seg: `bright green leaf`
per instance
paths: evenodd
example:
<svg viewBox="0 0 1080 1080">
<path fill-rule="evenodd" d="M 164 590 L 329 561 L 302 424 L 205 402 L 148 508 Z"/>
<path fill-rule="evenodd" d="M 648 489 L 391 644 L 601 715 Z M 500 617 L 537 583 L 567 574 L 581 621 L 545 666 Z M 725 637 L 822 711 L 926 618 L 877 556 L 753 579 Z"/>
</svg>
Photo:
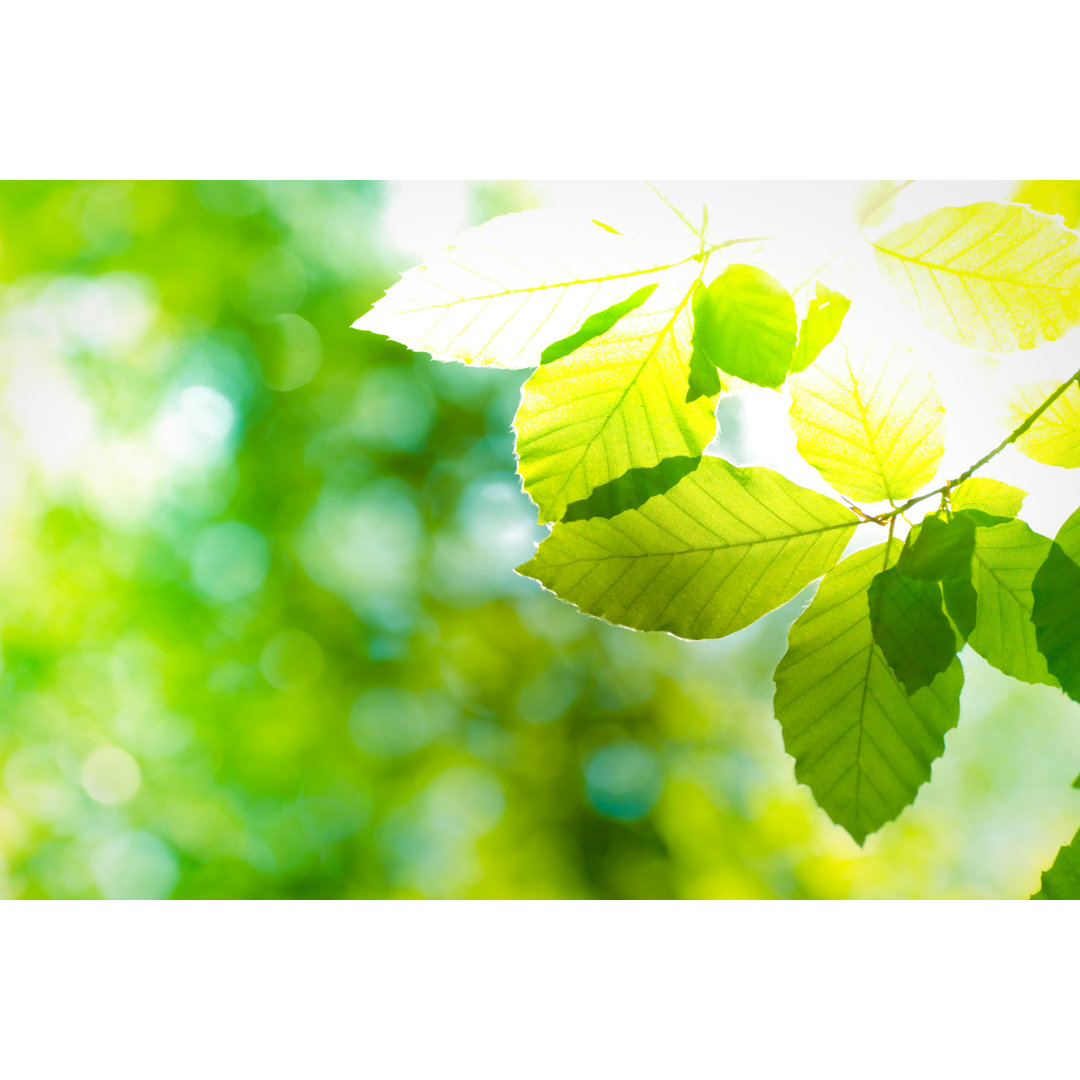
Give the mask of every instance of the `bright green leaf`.
<svg viewBox="0 0 1080 1080">
<path fill-rule="evenodd" d="M 595 489 L 613 481 L 630 470 L 652 468 L 668 457 L 698 457 L 715 433 L 715 399 L 704 399 L 685 404 L 691 332 L 688 293 L 673 310 L 658 312 L 648 305 L 627 315 L 603 336 L 594 338 L 560 361 L 540 366 L 523 385 L 521 403 L 514 420 L 519 473 L 544 522 L 560 520 L 569 504 L 586 499 Z"/>
<path fill-rule="evenodd" d="M 919 312 L 928 326 L 959 344 L 993 352 L 1032 349 L 1044 341 L 1056 340 L 1080 321 L 1080 238 L 1057 221 L 1016 204 L 981 202 L 962 207 L 944 207 L 896 229 L 873 243 L 881 270 L 907 306 Z"/>
<path fill-rule="evenodd" d="M 909 696 L 874 641 L 867 591 L 876 575 L 895 561 L 900 545 L 894 542 L 886 558 L 886 544 L 852 554 L 825 576 L 812 603 L 790 629 L 788 650 L 776 671 L 775 713 L 782 727 L 787 752 L 795 758 L 796 778 L 810 787 L 819 805 L 858 842 L 903 811 L 930 776 L 931 764 L 944 751 L 944 734 L 957 723 L 963 672 L 956 658 L 930 685 Z"/>
<path fill-rule="evenodd" d="M 977 622 L 967 642 L 991 664 L 1006 674 L 1028 683 L 1057 685 L 1038 647 L 1035 629 L 1031 621 L 1033 604 L 1032 586 L 1037 572 L 1044 562 L 1051 547 L 1051 540 L 1034 532 L 1022 521 L 1016 520 L 976 530 L 972 569 L 972 581 L 978 595 Z"/>
<path fill-rule="evenodd" d="M 718 458 L 705 457 L 698 468 L 665 493 L 615 517 L 557 523 L 532 560 L 518 569 L 582 610 L 616 624 L 643 630 L 662 630 L 687 638 L 711 638 L 733 633 L 783 603 L 837 562 L 858 521 L 842 504 L 800 487 L 765 468 L 739 469 Z"/>
<path fill-rule="evenodd" d="M 971 477 L 956 487 L 950 495 L 950 505 L 956 511 L 972 509 L 981 511 L 994 516 L 1005 518 L 1015 518 L 1020 511 L 1027 492 L 992 478 L 978 477 Z"/>
<path fill-rule="evenodd" d="M 868 589 L 870 618 L 874 639 L 897 677 L 910 695 L 927 686 L 950 665 L 957 651 L 955 634 L 944 611 L 941 587 L 936 580 L 912 580 L 900 572 L 898 565 L 876 575 Z"/>
<path fill-rule="evenodd" d="M 668 458 L 652 468 L 631 469 L 618 478 L 598 487 L 587 497 L 569 505 L 561 520 L 565 522 L 584 520 L 595 517 L 609 518 L 628 509 L 636 509 L 654 496 L 666 492 L 684 477 L 697 468 L 702 459 L 684 456 Z"/>
<path fill-rule="evenodd" d="M 815 282 L 815 297 L 809 304 L 807 314 L 800 323 L 797 343 L 790 367 L 792 373 L 803 371 L 815 360 L 824 348 L 834 340 L 850 307 L 850 301 L 841 294 L 830 290 L 820 283 Z"/>
<path fill-rule="evenodd" d="M 793 299 L 781 283 L 761 269 L 744 264 L 732 264 L 694 299 L 694 347 L 701 359 L 724 372 L 762 386 L 775 388 L 782 384 L 789 370 L 797 338 L 797 321 Z"/>
<path fill-rule="evenodd" d="M 871 501 L 905 499 L 927 484 L 935 476 L 944 450 L 943 431 L 944 410 L 932 375 L 909 351 L 867 344 L 851 352 L 842 340 L 829 347 L 809 369 L 787 380 L 792 399 L 789 416 L 800 454 L 837 490 L 852 497 Z"/>
<path fill-rule="evenodd" d="M 1041 889 L 1031 899 L 1050 900 L 1080 900 L 1080 832 L 1078 832 L 1069 844 L 1060 848 L 1051 867 L 1041 874 Z"/>
<path fill-rule="evenodd" d="M 1043 464 L 1068 468 L 1080 467 L 1080 388 L 1074 383 L 1043 413 L 1027 431 L 1016 439 L 1014 445 L 1027 456 Z M 1015 389 L 1008 405 L 1008 411 L 1014 430 L 1060 385 L 1055 379 L 1022 385 Z"/>
<path fill-rule="evenodd" d="M 625 300 L 586 318 L 579 330 L 569 336 L 546 347 L 541 354 L 541 364 L 553 362 L 568 355 L 589 341 L 604 334 L 614 326 L 621 318 L 640 307 L 652 294 L 656 288 L 656 284 L 650 284 L 636 291 Z"/>
<path fill-rule="evenodd" d="M 405 273 L 354 327 L 388 336 L 418 351 L 430 352 L 435 360 L 513 368 L 538 366 L 545 345 L 572 335 L 589 313 L 606 309 L 626 299 L 628 292 L 645 283 L 659 281 L 664 303 L 671 304 L 668 289 L 682 295 L 698 270 L 693 258 L 658 262 L 636 242 L 594 222 L 545 209 L 501 216 L 466 232 L 435 257 Z"/>
</svg>

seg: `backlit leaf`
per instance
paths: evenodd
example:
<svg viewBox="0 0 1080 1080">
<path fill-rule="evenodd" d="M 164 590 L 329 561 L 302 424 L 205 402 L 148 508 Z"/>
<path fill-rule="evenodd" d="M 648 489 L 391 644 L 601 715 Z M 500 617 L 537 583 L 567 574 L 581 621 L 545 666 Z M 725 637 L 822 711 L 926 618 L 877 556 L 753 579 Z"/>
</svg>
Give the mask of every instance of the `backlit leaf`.
<svg viewBox="0 0 1080 1080">
<path fill-rule="evenodd" d="M 1040 890 L 1031 899 L 1048 900 L 1080 900 L 1080 832 L 1078 832 L 1069 844 L 1061 847 L 1051 867 L 1042 873 Z"/>
<path fill-rule="evenodd" d="M 971 477 L 964 481 L 954 489 L 950 496 L 950 505 L 956 511 L 973 509 L 1004 518 L 1015 518 L 1020 511 L 1027 493 L 1021 489 L 991 478 L 981 477 Z"/>
<path fill-rule="evenodd" d="M 744 264 L 733 264 L 694 297 L 694 347 L 701 359 L 724 372 L 765 387 L 779 387 L 789 371 L 797 338 L 797 321 L 793 299 L 782 284 L 763 270 Z"/>
<path fill-rule="evenodd" d="M 634 241 L 593 222 L 546 209 L 506 215 L 463 233 L 453 244 L 427 262 L 406 272 L 354 326 L 393 338 L 415 350 L 430 352 L 435 360 L 523 369 L 540 364 L 543 348 L 576 332 L 588 315 L 625 301 L 628 295 L 645 284 L 660 282 L 663 293 L 670 276 L 679 279 L 674 288 L 687 288 L 697 270 L 693 258 L 659 262 Z"/>
<path fill-rule="evenodd" d="M 637 509 L 653 496 L 666 492 L 688 474 L 697 468 L 702 459 L 683 456 L 668 458 L 652 468 L 632 469 L 615 479 L 594 489 L 589 496 L 569 505 L 561 520 L 567 522 L 599 517 L 609 518 L 628 509 Z"/>
<path fill-rule="evenodd" d="M 796 777 L 810 787 L 819 805 L 858 842 L 896 816 L 914 799 L 919 787 L 929 779 L 932 762 L 944 752 L 944 734 L 957 723 L 963 671 L 957 659 L 929 685 L 909 696 L 874 640 L 867 592 L 875 576 L 895 561 L 901 545 L 894 541 L 887 557 L 885 544 L 852 554 L 825 576 L 812 603 L 790 629 L 788 651 L 776 671 L 775 713 L 782 727 L 786 749 L 795 759 Z"/>
<path fill-rule="evenodd" d="M 735 632 L 786 601 L 837 562 L 858 521 L 841 503 L 804 489 L 765 468 L 739 469 L 718 458 L 709 457 L 670 490 L 614 517 L 557 523 L 532 560 L 518 569 L 582 610 L 617 624 L 643 630 L 664 630 L 685 638 L 719 637 Z"/>
<path fill-rule="evenodd" d="M 619 320 L 607 333 L 592 339 L 567 356 L 537 368 L 523 386 L 521 402 L 514 420 L 519 469 L 526 490 L 540 509 L 540 521 L 559 521 L 567 507 L 631 470 L 652 468 L 668 457 L 698 457 L 715 433 L 715 399 L 709 397 L 685 404 L 691 333 L 688 292 L 674 308 L 657 312 L 650 302 Z"/>
<path fill-rule="evenodd" d="M 586 318 L 579 330 L 569 336 L 546 347 L 541 354 L 541 364 L 551 363 L 568 355 L 589 341 L 607 332 L 623 317 L 639 307 L 652 295 L 656 288 L 655 283 L 638 289 L 625 300 Z"/>
<path fill-rule="evenodd" d="M 828 347 L 811 367 L 787 381 L 792 400 L 789 416 L 799 452 L 835 489 L 854 498 L 874 501 L 907 498 L 934 478 L 942 456 L 944 411 L 933 376 L 908 350 L 865 343 L 851 352 L 842 338 Z"/>
<path fill-rule="evenodd" d="M 992 665 L 1006 674 L 1028 683 L 1057 685 L 1038 647 L 1035 628 L 1031 621 L 1033 604 L 1032 586 L 1037 572 L 1044 562 L 1051 547 L 1051 541 L 1030 529 L 1024 522 L 1016 520 L 976 530 L 972 567 L 972 581 L 979 597 L 975 630 L 969 635 L 968 644 Z"/>
<path fill-rule="evenodd" d="M 873 243 L 882 272 L 907 306 L 920 313 L 928 326 L 961 345 L 997 352 L 1034 348 L 1044 341 L 1057 339 L 1080 321 L 1080 238 L 1056 220 L 1015 204 L 981 202 L 961 207 L 944 207 L 903 225 Z"/>
<path fill-rule="evenodd" d="M 791 373 L 803 371 L 815 360 L 824 348 L 834 340 L 850 307 L 850 301 L 840 293 L 830 290 L 819 282 L 815 282 L 815 298 L 810 301 L 807 313 L 799 325 L 797 342 L 790 368 Z"/>
<path fill-rule="evenodd" d="M 1080 388 L 1074 383 L 1044 412 L 1026 432 L 1017 438 L 1014 444 L 1025 455 L 1043 464 L 1071 468 L 1080 467 Z M 1055 379 L 1022 385 L 1015 389 L 1007 405 L 1013 428 L 1017 427 L 1060 385 Z"/>
<path fill-rule="evenodd" d="M 1045 658 L 1047 668 L 1070 697 L 1080 702 L 1080 634 L 1078 630 L 1078 615 L 1080 611 L 1080 566 L 1055 542 L 1034 577 L 1032 585 L 1033 605 L 1031 617 L 1039 650 Z"/>
<path fill-rule="evenodd" d="M 922 581 L 942 581 L 946 579 L 970 579 L 976 527 L 971 517 L 963 513 L 956 513 L 950 518 L 937 514 L 928 515 L 908 539 L 898 561 L 898 568 L 907 577 Z"/>
</svg>

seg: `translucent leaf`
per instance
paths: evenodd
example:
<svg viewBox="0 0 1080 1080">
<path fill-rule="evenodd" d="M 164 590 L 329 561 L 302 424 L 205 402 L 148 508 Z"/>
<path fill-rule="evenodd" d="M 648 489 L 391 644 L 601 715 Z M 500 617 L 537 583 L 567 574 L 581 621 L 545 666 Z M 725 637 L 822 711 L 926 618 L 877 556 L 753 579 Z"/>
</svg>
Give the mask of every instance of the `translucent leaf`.
<svg viewBox="0 0 1080 1080">
<path fill-rule="evenodd" d="M 795 485 L 778 474 L 763 468 L 739 469 L 718 458 L 705 457 L 698 468 L 665 493 L 613 518 L 558 523 L 532 560 L 518 569 L 582 610 L 616 624 L 643 630 L 662 630 L 687 638 L 711 638 L 733 633 L 783 603 L 837 562 L 858 520 L 841 504 Z"/>
<path fill-rule="evenodd" d="M 693 259 L 658 264 L 638 243 L 592 222 L 550 210 L 532 210 L 498 218 L 462 234 L 452 245 L 422 265 L 407 271 L 354 326 L 393 338 L 415 350 L 430 352 L 435 360 L 523 369 L 540 364 L 544 347 L 577 331 L 588 315 L 624 301 L 632 290 L 659 279 L 662 292 L 670 270 L 685 289 L 697 271 Z"/>
<path fill-rule="evenodd" d="M 795 758 L 796 778 L 810 787 L 819 805 L 858 842 L 896 816 L 914 799 L 919 787 L 929 779 L 932 762 L 944 752 L 944 734 L 957 723 L 963 672 L 956 658 L 931 684 L 909 696 L 874 640 L 867 592 L 875 576 L 895 561 L 900 545 L 894 542 L 887 557 L 885 544 L 853 554 L 825 576 L 812 603 L 790 629 L 788 650 L 776 671 L 775 710 L 788 752 Z"/>
<path fill-rule="evenodd" d="M 1046 900 L 1080 900 L 1080 832 L 1078 832 L 1069 844 L 1061 847 L 1051 867 L 1041 874 L 1041 889 L 1031 899 Z"/>
<path fill-rule="evenodd" d="M 1080 238 L 1056 220 L 1015 204 L 982 202 L 960 207 L 945 207 L 905 224 L 873 243 L 881 270 L 905 304 L 920 314 L 928 326 L 959 344 L 994 352 L 1033 348 L 1046 340 L 1056 340 L 1080 321 Z"/>
<path fill-rule="evenodd" d="M 541 364 L 551 363 L 568 355 L 593 339 L 602 335 L 612 328 L 621 318 L 638 308 L 652 295 L 656 288 L 656 283 L 645 286 L 631 294 L 627 299 L 586 318 L 579 330 L 569 336 L 546 347 L 541 354 Z"/>
<path fill-rule="evenodd" d="M 831 291 L 819 282 L 815 282 L 815 297 L 809 304 L 807 314 L 800 323 L 797 342 L 789 371 L 795 373 L 805 370 L 835 338 L 850 307 L 851 301 L 838 292 Z"/>
<path fill-rule="evenodd" d="M 799 452 L 835 489 L 854 498 L 874 501 L 906 499 L 934 478 L 942 456 L 944 411 L 933 376 L 908 350 L 867 344 L 851 352 L 842 340 L 831 345 L 809 369 L 787 380 L 792 400 L 789 416 Z"/>
<path fill-rule="evenodd" d="M 1014 444 L 1025 455 L 1043 464 L 1071 468 L 1080 467 L 1080 389 L 1074 383 L 1056 400 Z M 1017 386 L 1008 404 L 1008 411 L 1014 428 L 1018 426 L 1041 405 L 1060 383 L 1055 379 Z"/>
<path fill-rule="evenodd" d="M 1016 520 L 976 530 L 972 567 L 972 580 L 978 596 L 977 618 L 974 631 L 969 635 L 968 643 L 992 665 L 1008 675 L 1028 683 L 1057 685 L 1038 647 L 1035 628 L 1031 621 L 1033 605 L 1032 582 L 1050 550 L 1051 541 L 1030 529 L 1024 522 Z"/>
<path fill-rule="evenodd" d="M 793 299 L 781 283 L 763 270 L 744 264 L 733 264 L 694 297 L 694 347 L 702 365 L 706 362 L 726 373 L 765 387 L 777 387 L 782 384 L 789 370 L 796 344 L 797 322 Z"/>
<path fill-rule="evenodd" d="M 946 579 L 970 579 L 975 537 L 975 523 L 968 514 L 958 513 L 949 518 L 936 514 L 928 515 L 908 538 L 898 561 L 898 568 L 907 577 L 922 581 L 942 581 Z"/>
<path fill-rule="evenodd" d="M 974 631 L 977 623 L 978 594 L 970 577 L 966 579 L 946 579 L 941 584 L 945 609 L 961 639 L 966 642 Z"/>
<path fill-rule="evenodd" d="M 991 515 L 1006 518 L 1015 518 L 1020 511 L 1027 492 L 992 478 L 973 477 L 963 481 L 950 495 L 950 506 L 957 511 L 971 509 L 981 511 Z"/>
<path fill-rule="evenodd" d="M 518 466 L 525 488 L 539 508 L 541 522 L 559 521 L 568 507 L 631 470 L 652 468 L 668 457 L 698 457 L 715 434 L 715 398 L 704 398 L 689 404 L 684 401 L 690 351 L 689 292 L 673 310 L 656 311 L 649 304 L 620 319 L 613 328 L 558 361 L 540 366 L 523 385 L 521 402 L 514 420 Z"/>
<path fill-rule="evenodd" d="M 910 579 L 901 573 L 897 565 L 876 575 L 869 587 L 868 599 L 873 637 L 893 671 L 910 695 L 927 686 L 950 665 L 956 654 L 956 637 L 944 611 L 941 587 L 937 581 Z"/>
</svg>

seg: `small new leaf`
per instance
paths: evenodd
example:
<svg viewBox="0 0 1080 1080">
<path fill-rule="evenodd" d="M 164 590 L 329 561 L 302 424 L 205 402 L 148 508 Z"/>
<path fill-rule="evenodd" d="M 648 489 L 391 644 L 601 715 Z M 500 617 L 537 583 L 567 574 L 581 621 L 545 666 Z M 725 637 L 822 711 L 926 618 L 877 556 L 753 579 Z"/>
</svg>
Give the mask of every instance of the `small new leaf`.
<svg viewBox="0 0 1080 1080">
<path fill-rule="evenodd" d="M 718 458 L 708 457 L 669 490 L 613 517 L 559 522 L 519 572 L 534 578 L 563 599 L 610 622 L 640 630 L 665 631 L 686 638 L 722 637 L 746 626 L 790 598 L 836 563 L 859 520 L 840 503 L 800 487 L 765 468 L 739 469 Z"/>
<path fill-rule="evenodd" d="M 694 350 L 701 355 L 696 370 L 700 373 L 706 363 L 727 373 L 758 385 L 775 388 L 782 384 L 789 370 L 797 338 L 797 321 L 793 299 L 781 283 L 761 269 L 744 264 L 733 264 L 694 297 Z M 705 385 L 699 373 L 690 393 L 698 394 Z"/>
<path fill-rule="evenodd" d="M 941 587 L 936 581 L 912 580 L 900 572 L 899 565 L 877 574 L 867 590 L 870 618 L 874 639 L 897 677 L 910 695 L 932 683 L 935 678 L 949 667 L 956 655 L 956 636 L 944 611 Z"/>
<path fill-rule="evenodd" d="M 961 345 L 996 352 L 1033 348 L 1045 341 L 1056 340 L 1080 321 L 1080 238 L 1056 220 L 1014 204 L 982 202 L 960 207 L 944 207 L 893 230 L 873 243 L 880 268 L 905 305 L 918 312 L 929 327 Z"/>
<path fill-rule="evenodd" d="M 850 300 L 838 292 L 831 291 L 819 282 L 815 282 L 815 297 L 809 304 L 807 314 L 800 323 L 797 343 L 790 367 L 792 374 L 805 370 L 835 338 L 850 307 Z"/>
</svg>

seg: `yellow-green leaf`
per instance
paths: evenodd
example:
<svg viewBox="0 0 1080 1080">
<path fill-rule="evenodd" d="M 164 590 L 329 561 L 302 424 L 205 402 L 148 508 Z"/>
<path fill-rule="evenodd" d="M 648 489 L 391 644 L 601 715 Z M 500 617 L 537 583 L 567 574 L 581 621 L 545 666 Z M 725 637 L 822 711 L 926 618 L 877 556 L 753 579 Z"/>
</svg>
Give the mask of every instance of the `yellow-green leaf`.
<svg viewBox="0 0 1080 1080">
<path fill-rule="evenodd" d="M 548 210 L 533 210 L 501 217 L 462 234 L 451 246 L 420 266 L 407 271 L 354 326 L 390 337 L 417 351 L 430 352 L 435 360 L 522 369 L 540 364 L 543 348 L 578 331 L 586 317 L 625 300 L 629 294 L 643 285 L 659 281 L 663 291 L 666 271 L 674 271 L 684 290 L 697 271 L 692 257 L 680 261 L 658 260 L 634 241 L 593 222 Z"/>
<path fill-rule="evenodd" d="M 790 367 L 792 373 L 804 371 L 835 338 L 850 307 L 850 301 L 840 293 L 830 290 L 819 282 L 815 282 L 815 298 L 809 302 L 807 313 L 799 325 L 797 343 Z"/>
<path fill-rule="evenodd" d="M 997 352 L 1034 348 L 1044 341 L 1057 339 L 1080 321 L 1080 238 L 1059 221 L 1015 204 L 981 202 L 961 207 L 944 207 L 903 225 L 873 243 L 881 270 L 906 305 L 919 313 L 929 327 L 961 345 Z"/>
<path fill-rule="evenodd" d="M 673 310 L 656 311 L 651 301 L 618 321 L 611 329 L 561 359 L 538 367 L 523 386 L 521 403 L 514 420 L 519 473 L 544 522 L 559 521 L 569 504 L 583 500 L 595 489 L 613 481 L 631 469 L 651 468 L 670 456 L 698 456 L 715 434 L 715 397 L 685 402 L 692 334 L 688 293 Z"/>
<path fill-rule="evenodd" d="M 950 504 L 953 510 L 958 511 L 970 509 L 1005 518 L 1015 518 L 1019 513 L 1027 493 L 1021 489 L 991 478 L 981 477 L 971 477 L 956 487 L 950 495 Z"/>
<path fill-rule="evenodd" d="M 1014 445 L 1027 456 L 1043 464 L 1071 468 L 1080 467 L 1080 388 L 1074 383 L 1044 412 L 1026 432 L 1017 438 Z M 1009 420 L 1015 429 L 1060 385 L 1055 379 L 1021 385 L 1015 389 L 1008 403 Z"/>
<path fill-rule="evenodd" d="M 730 635 L 786 601 L 837 562 L 858 521 L 854 514 L 840 503 L 800 487 L 765 468 L 739 469 L 718 458 L 708 457 L 671 489 L 609 519 L 597 518 L 556 524 L 531 561 L 518 569 L 583 611 L 630 628 L 665 631 L 687 638 L 709 638 Z"/>
<path fill-rule="evenodd" d="M 848 346 L 842 338 L 828 347 L 808 370 L 790 377 L 787 384 L 792 400 L 789 416 L 799 452 L 835 489 L 854 498 L 873 501 L 908 498 L 935 477 L 944 449 L 943 432 L 944 409 L 932 374 L 909 350 L 870 343 Z"/>
</svg>

